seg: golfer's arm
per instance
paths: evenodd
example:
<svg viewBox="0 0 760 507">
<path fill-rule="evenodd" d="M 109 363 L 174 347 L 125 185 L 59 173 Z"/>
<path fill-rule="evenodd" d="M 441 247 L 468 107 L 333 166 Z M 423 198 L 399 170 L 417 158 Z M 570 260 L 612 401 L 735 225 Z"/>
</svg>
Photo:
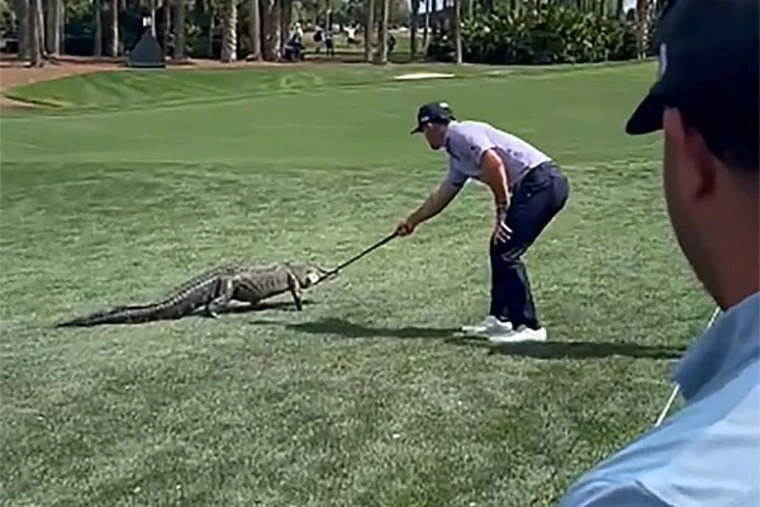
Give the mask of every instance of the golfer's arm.
<svg viewBox="0 0 760 507">
<path fill-rule="evenodd" d="M 441 212 L 459 192 L 460 188 L 444 180 L 439 186 L 438 189 L 431 194 L 415 212 L 410 215 L 409 220 L 416 225 L 429 219 Z"/>
<path fill-rule="evenodd" d="M 479 174 L 481 181 L 490 187 L 493 193 L 495 204 L 508 207 L 510 203 L 510 198 L 508 188 L 508 182 L 505 169 L 503 163 L 493 150 L 487 149 L 482 155 L 479 166 Z"/>
</svg>

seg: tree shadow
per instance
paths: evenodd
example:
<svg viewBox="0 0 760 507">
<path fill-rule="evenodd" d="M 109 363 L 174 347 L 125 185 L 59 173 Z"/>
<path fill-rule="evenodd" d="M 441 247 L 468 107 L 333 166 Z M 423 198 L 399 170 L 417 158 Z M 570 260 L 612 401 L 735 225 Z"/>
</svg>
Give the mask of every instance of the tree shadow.
<svg viewBox="0 0 760 507">
<path fill-rule="evenodd" d="M 349 338 L 388 338 L 411 339 L 439 339 L 454 345 L 480 347 L 489 349 L 489 353 L 543 359 L 596 359 L 615 356 L 661 360 L 680 358 L 684 351 L 684 347 L 652 346 L 628 342 L 603 342 L 581 341 L 564 342 L 558 341 L 507 344 L 492 346 L 486 339 L 461 336 L 457 328 L 437 328 L 415 327 L 390 328 L 384 327 L 369 327 L 339 319 L 329 318 L 317 321 L 295 324 L 284 324 L 287 329 L 309 334 L 331 334 Z M 252 324 L 274 324 L 263 321 Z"/>
</svg>

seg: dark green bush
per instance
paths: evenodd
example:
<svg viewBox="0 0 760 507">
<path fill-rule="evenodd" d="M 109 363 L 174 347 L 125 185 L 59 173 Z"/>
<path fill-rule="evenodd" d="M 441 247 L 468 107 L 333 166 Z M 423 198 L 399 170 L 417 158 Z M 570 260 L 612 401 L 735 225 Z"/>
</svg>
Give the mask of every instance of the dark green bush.
<svg viewBox="0 0 760 507">
<path fill-rule="evenodd" d="M 630 22 L 600 17 L 594 13 L 582 12 L 576 9 L 553 5 L 526 10 L 518 14 L 510 12 L 500 12 L 489 14 L 480 14 L 463 21 L 461 30 L 463 58 L 465 62 L 495 64 L 537 64 L 582 63 L 632 59 L 636 56 L 633 26 Z M 440 30 L 432 35 L 427 52 L 428 59 L 439 61 L 454 61 L 454 45 L 453 34 Z"/>
</svg>

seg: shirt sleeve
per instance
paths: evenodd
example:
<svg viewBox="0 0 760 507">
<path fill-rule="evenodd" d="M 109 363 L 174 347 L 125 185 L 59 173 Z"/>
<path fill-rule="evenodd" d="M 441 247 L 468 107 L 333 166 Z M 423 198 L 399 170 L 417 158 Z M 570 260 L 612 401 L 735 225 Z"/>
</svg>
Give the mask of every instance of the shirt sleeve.
<svg viewBox="0 0 760 507">
<path fill-rule="evenodd" d="M 443 183 L 449 184 L 458 189 L 463 187 L 469 178 L 469 176 L 456 168 L 453 164 L 450 163 L 443 179 Z"/>
<path fill-rule="evenodd" d="M 572 487 L 556 506 L 559 507 L 607 507 L 611 506 L 620 507 L 670 507 L 669 503 L 665 502 L 637 481 L 623 482 L 615 482 L 598 479 L 586 481 Z"/>
</svg>

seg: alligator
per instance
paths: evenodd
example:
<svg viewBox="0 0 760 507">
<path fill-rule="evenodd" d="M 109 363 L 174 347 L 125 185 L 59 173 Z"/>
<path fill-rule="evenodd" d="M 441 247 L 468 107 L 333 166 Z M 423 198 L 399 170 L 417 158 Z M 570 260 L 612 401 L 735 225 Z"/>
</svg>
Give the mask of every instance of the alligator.
<svg viewBox="0 0 760 507">
<path fill-rule="evenodd" d="M 105 324 L 140 323 L 157 320 L 177 319 L 196 313 L 213 318 L 218 318 L 218 312 L 227 308 L 232 300 L 249 303 L 253 306 L 265 299 L 287 292 L 291 294 L 297 310 L 302 311 L 302 289 L 308 289 L 323 279 L 326 271 L 318 267 L 287 262 L 266 264 L 243 261 L 229 263 L 217 266 L 198 275 L 176 287 L 162 300 L 148 304 L 140 305 L 119 306 L 105 311 L 101 311 L 56 324 L 56 327 L 91 326 Z"/>
</svg>

